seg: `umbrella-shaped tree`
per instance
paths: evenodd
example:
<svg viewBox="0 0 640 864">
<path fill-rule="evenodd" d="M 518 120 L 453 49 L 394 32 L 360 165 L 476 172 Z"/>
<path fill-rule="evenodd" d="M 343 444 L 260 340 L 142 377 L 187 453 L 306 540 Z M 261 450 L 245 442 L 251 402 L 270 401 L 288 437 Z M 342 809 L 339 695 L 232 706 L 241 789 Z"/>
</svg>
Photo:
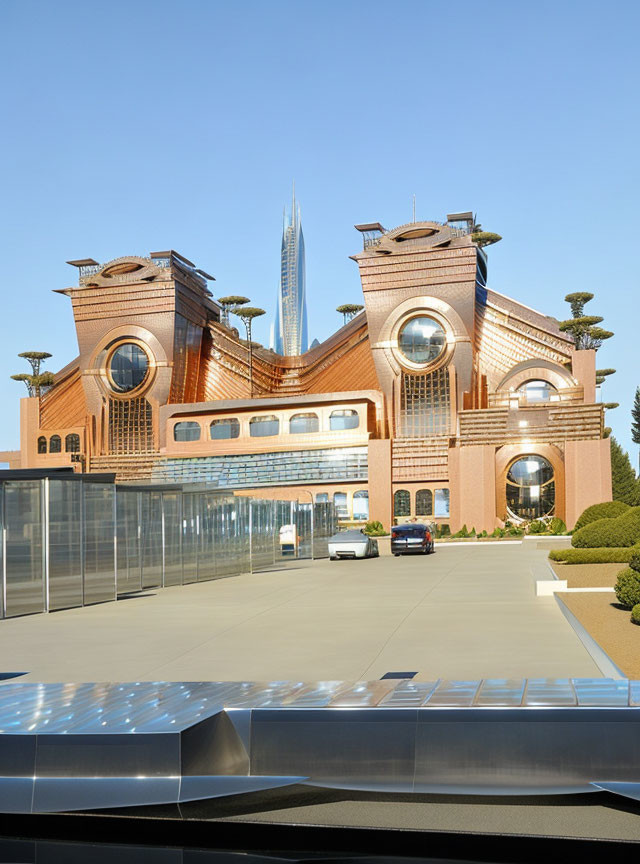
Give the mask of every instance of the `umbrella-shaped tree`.
<svg viewBox="0 0 640 864">
<path fill-rule="evenodd" d="M 348 303 L 340 305 L 336 309 L 337 312 L 343 315 L 343 326 L 353 319 L 364 307 L 360 304 L 354 304 Z"/>
<path fill-rule="evenodd" d="M 243 322 L 245 326 L 249 352 L 249 369 L 250 397 L 253 397 L 253 354 L 252 331 L 252 323 L 254 319 L 265 314 L 265 310 L 257 307 L 252 307 L 244 305 L 239 305 L 229 309 L 229 311 L 238 316 Z"/>
<path fill-rule="evenodd" d="M 50 387 L 54 384 L 55 379 L 52 372 L 40 372 L 41 366 L 43 361 L 52 356 L 49 352 L 26 351 L 19 354 L 18 356 L 28 361 L 32 368 L 32 374 L 24 373 L 20 373 L 10 376 L 14 380 L 25 383 L 29 397 L 39 397 Z"/>
<path fill-rule="evenodd" d="M 249 298 L 239 295 L 229 295 L 224 297 L 219 298 L 218 302 L 222 308 L 222 323 L 229 327 L 229 313 L 234 310 L 235 307 L 243 306 L 250 302 Z"/>
</svg>

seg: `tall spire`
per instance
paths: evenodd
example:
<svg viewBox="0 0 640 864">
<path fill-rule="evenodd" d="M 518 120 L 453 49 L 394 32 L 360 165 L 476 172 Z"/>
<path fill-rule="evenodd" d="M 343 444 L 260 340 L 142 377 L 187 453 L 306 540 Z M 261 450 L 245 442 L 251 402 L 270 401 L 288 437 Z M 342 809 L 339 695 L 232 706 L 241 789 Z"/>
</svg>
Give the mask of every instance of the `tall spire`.
<svg viewBox="0 0 640 864">
<path fill-rule="evenodd" d="M 295 180 L 292 184 L 291 212 L 288 222 L 285 213 L 281 250 L 281 275 L 271 342 L 271 348 L 281 355 L 295 356 L 305 352 L 308 346 L 306 301 L 304 240 L 300 220 L 300 209 L 295 198 Z"/>
</svg>

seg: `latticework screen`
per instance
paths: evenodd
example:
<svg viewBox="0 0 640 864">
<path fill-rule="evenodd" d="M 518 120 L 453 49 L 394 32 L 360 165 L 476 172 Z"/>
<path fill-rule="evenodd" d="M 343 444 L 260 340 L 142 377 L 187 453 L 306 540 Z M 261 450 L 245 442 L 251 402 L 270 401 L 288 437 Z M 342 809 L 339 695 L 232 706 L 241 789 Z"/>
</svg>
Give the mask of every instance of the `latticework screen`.
<svg viewBox="0 0 640 864">
<path fill-rule="evenodd" d="M 109 453 L 134 453 L 149 452 L 154 449 L 151 405 L 145 398 L 140 397 L 127 400 L 109 398 Z"/>
<path fill-rule="evenodd" d="M 450 428 L 450 383 L 448 369 L 444 366 L 430 373 L 419 375 L 403 373 L 401 385 L 400 411 L 397 434 L 401 437 L 426 437 L 449 434 Z"/>
</svg>

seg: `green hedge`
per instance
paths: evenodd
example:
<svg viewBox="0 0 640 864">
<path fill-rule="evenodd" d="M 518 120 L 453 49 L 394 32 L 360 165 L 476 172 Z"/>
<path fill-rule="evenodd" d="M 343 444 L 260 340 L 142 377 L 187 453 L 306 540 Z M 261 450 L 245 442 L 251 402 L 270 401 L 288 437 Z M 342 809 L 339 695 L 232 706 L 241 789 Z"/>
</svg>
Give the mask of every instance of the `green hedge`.
<svg viewBox="0 0 640 864">
<path fill-rule="evenodd" d="M 632 546 L 640 540 L 640 507 L 631 507 L 616 518 L 603 518 L 589 523 L 573 533 L 572 538 L 572 545 L 577 548 L 620 547 Z"/>
<path fill-rule="evenodd" d="M 554 561 L 572 564 L 611 563 L 629 563 L 631 556 L 638 553 L 638 547 L 609 547 L 605 548 L 571 548 L 552 550 L 549 554 L 549 558 Z"/>
<path fill-rule="evenodd" d="M 632 623 L 640 625 L 640 603 L 633 606 L 631 613 L 631 619 Z"/>
<path fill-rule="evenodd" d="M 615 592 L 619 603 L 627 609 L 631 609 L 640 603 L 640 575 L 635 571 L 630 568 L 626 568 L 618 575 L 615 587 Z"/>
<path fill-rule="evenodd" d="M 579 529 L 592 522 L 605 518 L 615 518 L 623 514 L 629 509 L 629 505 L 620 501 L 613 501 L 589 506 L 579 517 L 574 527 L 574 532 Z"/>
<path fill-rule="evenodd" d="M 554 517 L 551 521 L 549 525 L 549 529 L 552 535 L 562 535 L 566 533 L 566 524 L 562 519 L 558 517 Z"/>
</svg>

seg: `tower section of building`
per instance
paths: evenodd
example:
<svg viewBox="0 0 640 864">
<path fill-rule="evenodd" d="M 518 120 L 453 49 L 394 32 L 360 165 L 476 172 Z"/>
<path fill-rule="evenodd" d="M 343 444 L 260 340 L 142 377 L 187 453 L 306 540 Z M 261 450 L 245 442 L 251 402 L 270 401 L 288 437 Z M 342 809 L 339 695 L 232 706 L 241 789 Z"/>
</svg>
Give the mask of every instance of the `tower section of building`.
<svg viewBox="0 0 640 864">
<path fill-rule="evenodd" d="M 271 341 L 271 347 L 276 353 L 286 356 L 297 356 L 307 351 L 308 343 L 306 299 L 305 250 L 299 207 L 296 202 L 294 190 L 292 201 L 292 208 L 289 220 L 284 222 L 281 249 L 281 274 Z"/>
</svg>

